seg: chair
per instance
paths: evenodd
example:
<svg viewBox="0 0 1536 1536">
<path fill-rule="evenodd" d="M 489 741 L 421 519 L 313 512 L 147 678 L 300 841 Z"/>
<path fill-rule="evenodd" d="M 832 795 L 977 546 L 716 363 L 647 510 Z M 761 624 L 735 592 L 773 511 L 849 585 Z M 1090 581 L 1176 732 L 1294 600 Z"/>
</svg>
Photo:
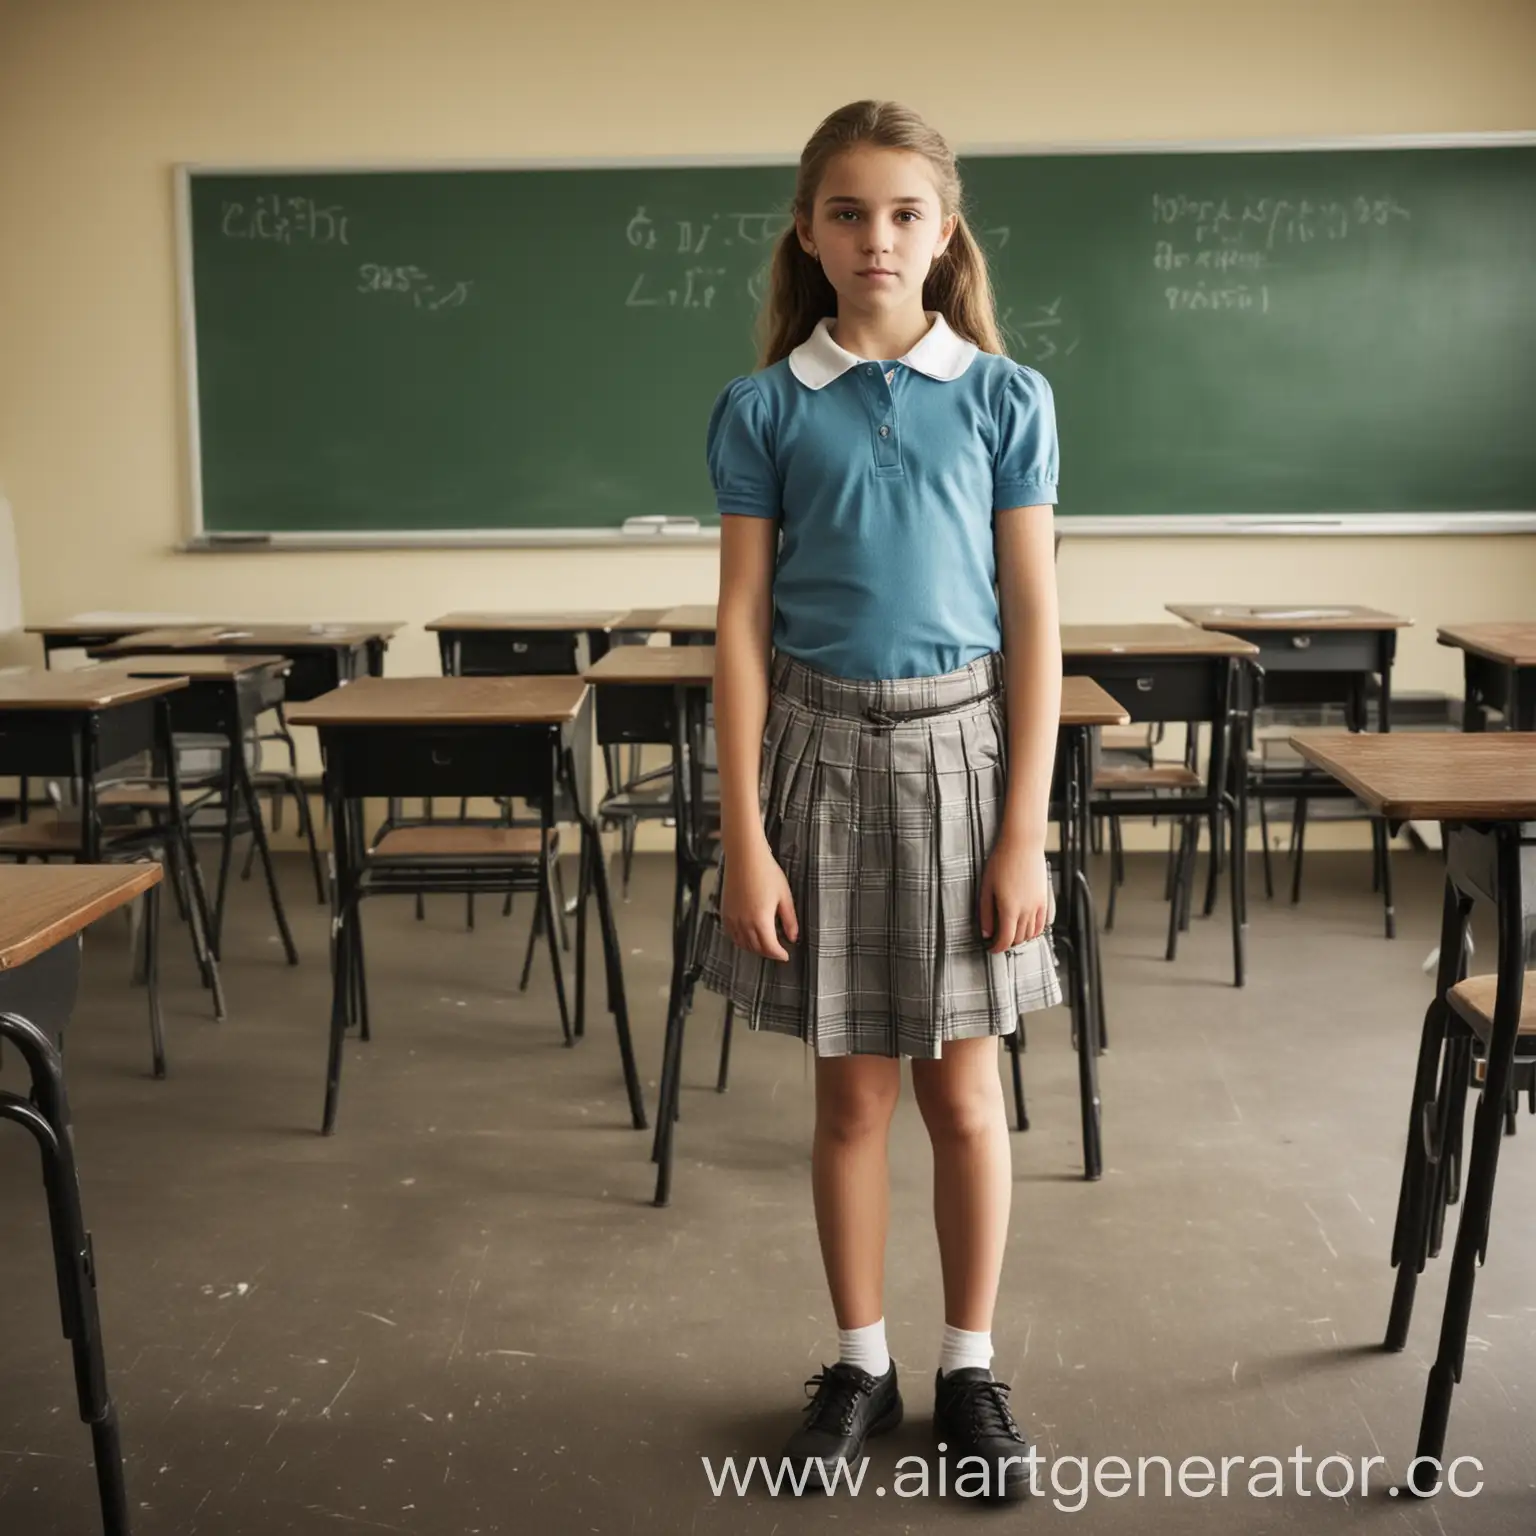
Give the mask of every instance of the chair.
<svg viewBox="0 0 1536 1536">
<path fill-rule="evenodd" d="M 117 1411 L 108 1388 L 97 1297 L 95 1257 L 83 1215 L 61 1059 L 55 1045 L 44 1032 L 19 1015 L 0 1012 L 0 1039 L 14 1044 L 30 1068 L 31 1099 L 0 1090 L 0 1118 L 21 1126 L 35 1139 L 41 1154 L 64 1336 L 71 1344 L 80 1417 L 90 1427 L 103 1528 L 107 1536 L 129 1536 L 129 1517 Z"/>
</svg>

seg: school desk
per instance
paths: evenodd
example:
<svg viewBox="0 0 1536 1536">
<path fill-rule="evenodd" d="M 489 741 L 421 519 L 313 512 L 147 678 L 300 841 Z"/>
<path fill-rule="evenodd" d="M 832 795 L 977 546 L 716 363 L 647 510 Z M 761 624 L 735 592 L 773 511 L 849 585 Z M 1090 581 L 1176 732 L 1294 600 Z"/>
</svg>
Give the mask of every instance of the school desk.
<svg viewBox="0 0 1536 1536">
<path fill-rule="evenodd" d="M 147 653 L 190 654 L 276 654 L 292 662 L 285 697 L 290 704 L 316 698 L 362 676 L 382 676 L 388 643 L 403 626 L 397 623 L 259 623 L 157 628 L 138 632 L 90 650 L 92 656 L 102 660 Z"/>
<path fill-rule="evenodd" d="M 135 678 L 185 678 L 187 687 L 167 699 L 175 734 L 221 738 L 224 763 L 217 788 L 187 810 L 189 815 L 212 809 L 220 816 L 221 851 L 209 938 L 214 955 L 219 957 L 234 839 L 243 815 L 263 867 L 271 905 L 289 965 L 299 961 L 282 901 L 244 747 L 262 715 L 282 701 L 290 663 L 280 656 L 244 655 L 150 655 L 115 660 L 110 669 Z M 170 794 L 162 783 L 117 784 L 102 792 L 102 806 L 137 811 L 155 818 L 164 816 Z M 295 795 L 302 827 L 311 851 L 317 888 L 323 901 L 326 893 L 305 794 Z"/>
<path fill-rule="evenodd" d="M 673 958 L 653 1159 L 659 1164 L 654 1203 L 664 1207 L 669 1200 L 672 1166 L 672 1125 L 677 1113 L 684 1026 L 691 999 L 687 968 L 700 919 L 703 877 L 710 864 L 705 789 L 704 744 L 706 708 L 714 674 L 715 649 L 709 645 L 618 646 L 583 673 L 596 692 L 596 730 L 600 747 L 628 744 L 666 744 L 672 748 L 673 816 L 676 830 L 673 917 Z"/>
<path fill-rule="evenodd" d="M 1536 799 L 1536 740 L 1515 734 L 1371 734 L 1301 734 L 1291 739 L 1300 754 L 1337 778 L 1388 823 L 1428 818 L 1442 822 L 1447 865 L 1435 996 L 1425 1015 L 1410 1106 L 1409 1124 L 1391 1258 L 1398 1272 L 1384 1347 L 1396 1352 L 1406 1345 L 1418 1276 L 1439 1246 L 1446 1205 L 1456 1198 L 1461 1160 L 1462 1123 L 1474 1034 L 1486 1047 L 1486 1079 L 1477 1108 L 1437 1354 L 1427 1385 L 1416 1454 L 1438 1458 L 1443 1453 L 1454 1386 L 1462 1375 L 1477 1265 L 1485 1255 L 1506 1104 L 1521 1036 L 1536 1034 L 1536 1012 L 1526 1000 L 1526 928 L 1536 911 Z M 1474 900 L 1496 903 L 1498 936 L 1496 976 L 1464 983 L 1465 941 Z"/>
<path fill-rule="evenodd" d="M 1259 804 L 1265 895 L 1273 897 L 1273 875 L 1267 824 L 1267 801 L 1273 797 L 1294 801 L 1295 827 L 1291 901 L 1299 902 L 1308 803 L 1313 799 L 1347 797 L 1339 783 L 1308 768 L 1273 767 L 1252 758 L 1252 710 L 1265 706 L 1343 705 L 1350 730 L 1367 728 L 1368 700 L 1374 688 L 1378 700 L 1377 730 L 1390 731 L 1392 711 L 1392 671 L 1399 630 L 1412 626 L 1412 620 L 1361 605 L 1169 605 L 1168 611 L 1198 627 L 1241 636 L 1260 647 L 1255 674 L 1260 681 L 1247 715 L 1249 727 L 1241 746 L 1248 773 L 1248 796 Z M 1383 896 L 1385 935 L 1395 937 L 1389 837 L 1381 821 L 1372 820 L 1374 879 Z"/>
<path fill-rule="evenodd" d="M 358 908 L 364 898 L 378 894 L 503 893 L 514 887 L 535 891 L 546 927 L 565 1041 L 573 1043 L 555 929 L 550 863 L 554 826 L 563 809 L 581 824 L 581 890 L 596 895 L 609 994 L 634 1127 L 647 1125 L 633 1057 L 616 932 L 604 860 L 587 799 L 588 687 L 575 677 L 366 678 L 295 709 L 293 723 L 314 726 L 320 734 L 335 845 L 333 994 L 323 1133 L 334 1133 L 345 1033 L 349 1020 L 369 1039 L 366 982 Z M 527 800 L 540 808 L 539 827 L 517 827 L 498 822 L 388 823 L 370 846 L 363 837 L 363 798 L 393 799 L 440 796 Z M 577 911 L 578 1009 L 584 1005 L 585 900 Z"/>
<path fill-rule="evenodd" d="M 45 669 L 50 667 L 53 654 L 57 651 L 81 650 L 87 652 L 94 648 L 107 645 L 144 631 L 151 622 L 158 628 L 198 627 L 207 621 L 189 621 L 101 620 L 77 619 L 27 626 L 25 632 L 37 636 L 42 643 Z"/>
<path fill-rule="evenodd" d="M 38 669 L 0 675 L 0 774 L 76 780 L 81 784 L 79 822 L 50 814 L 32 820 L 24 803 L 22 820 L 0 828 L 0 859 L 63 859 L 86 864 L 141 858 L 162 847 L 187 902 L 192 944 L 204 984 L 211 990 L 217 1019 L 225 1018 L 225 1004 L 217 959 L 209 945 L 210 911 L 199 865 L 193 852 L 176 765 L 169 697 L 187 687 L 185 678 L 138 679 L 107 668 L 92 667 L 56 672 Z M 164 826 L 143 831 L 107 828 L 103 825 L 100 775 L 145 753 L 153 754 L 163 766 L 168 790 Z M 158 922 L 146 923 L 146 956 L 153 1018 L 158 1013 Z M 164 1073 L 163 1059 L 157 1050 L 157 1076 Z"/>
<path fill-rule="evenodd" d="M 91 1238 L 85 1226 L 61 1053 L 63 1033 L 74 1008 L 80 968 L 82 930 L 139 895 L 155 895 L 163 874 L 157 862 L 128 866 L 0 866 L 0 1039 L 13 1044 L 29 1069 L 30 1097 L 0 1090 L 0 1119 L 22 1126 L 37 1143 L 42 1159 L 63 1332 L 72 1349 L 79 1414 L 90 1429 L 103 1527 L 108 1536 L 127 1536 L 129 1520 L 117 1411 L 109 1392 L 97 1296 L 97 1277 Z"/>
<path fill-rule="evenodd" d="M 668 635 L 674 644 L 714 645 L 717 620 L 717 604 L 678 605 L 656 609 L 636 609 L 628 611 L 615 627 L 620 630 L 639 633 L 659 633 Z"/>
<path fill-rule="evenodd" d="M 1497 710 L 1503 717 L 1505 729 L 1524 732 L 1536 731 L 1536 621 L 1453 625 L 1438 629 L 1438 643 L 1463 651 L 1464 683 L 1463 730 L 1476 732 L 1486 729 L 1488 710 Z"/>
<path fill-rule="evenodd" d="M 1092 677 L 1127 710 L 1133 723 L 1207 724 L 1212 727 L 1205 780 L 1161 793 L 1125 791 L 1094 795 L 1093 814 L 1110 816 L 1167 817 L 1183 823 L 1171 894 L 1167 959 L 1175 959 L 1178 932 L 1187 925 L 1200 820 L 1208 821 L 1212 849 L 1205 902 L 1206 915 L 1214 910 L 1221 858 L 1223 825 L 1230 829 L 1229 853 L 1235 986 L 1245 983 L 1246 884 L 1243 854 L 1246 844 L 1247 811 L 1246 776 L 1231 770 L 1234 725 L 1242 719 L 1245 696 L 1242 673 L 1258 656 L 1258 647 L 1248 640 L 1184 624 L 1063 625 L 1061 635 L 1065 675 Z"/>
<path fill-rule="evenodd" d="M 609 636 L 626 615 L 617 609 L 526 613 L 453 612 L 428 622 L 425 629 L 438 635 L 443 675 L 576 675 L 607 650 Z"/>
</svg>

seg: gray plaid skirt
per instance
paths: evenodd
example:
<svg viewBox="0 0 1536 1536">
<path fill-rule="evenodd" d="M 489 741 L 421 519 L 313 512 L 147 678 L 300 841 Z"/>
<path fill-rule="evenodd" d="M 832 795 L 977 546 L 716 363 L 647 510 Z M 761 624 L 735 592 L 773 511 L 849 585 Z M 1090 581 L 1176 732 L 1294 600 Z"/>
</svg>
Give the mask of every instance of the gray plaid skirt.
<svg viewBox="0 0 1536 1536">
<path fill-rule="evenodd" d="M 735 945 L 722 926 L 719 904 L 726 873 L 723 865 L 701 920 L 694 962 L 702 985 L 730 999 L 751 1029 L 796 1035 L 822 1056 L 854 1054 L 939 1058 L 945 1041 L 1012 1033 L 1021 1013 L 1057 1005 L 1061 992 L 1049 933 L 994 956 L 979 924 L 980 881 L 1000 824 L 1005 792 L 1006 746 L 1002 656 L 993 654 L 943 676 L 866 682 L 825 675 L 781 654 L 773 659 L 759 798 L 767 839 L 789 882 L 800 929 L 787 962 L 765 959 Z"/>
</svg>

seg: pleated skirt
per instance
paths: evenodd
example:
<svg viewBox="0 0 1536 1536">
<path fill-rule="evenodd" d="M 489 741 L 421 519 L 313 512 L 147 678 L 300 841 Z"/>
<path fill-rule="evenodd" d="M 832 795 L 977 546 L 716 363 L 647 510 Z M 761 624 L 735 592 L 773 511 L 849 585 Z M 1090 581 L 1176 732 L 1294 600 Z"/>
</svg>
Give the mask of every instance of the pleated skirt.
<svg viewBox="0 0 1536 1536">
<path fill-rule="evenodd" d="M 765 959 L 733 944 L 720 919 L 720 898 L 728 873 L 723 864 L 701 917 L 694 959 L 702 985 L 730 999 L 750 1029 L 796 1035 L 824 1056 L 863 1054 L 938 1059 L 946 1041 L 1011 1033 L 1020 1014 L 1062 1001 L 1050 932 L 995 956 L 980 932 L 980 883 L 1001 822 L 1007 778 L 1002 655 L 993 654 L 943 676 L 871 682 L 832 677 L 782 655 L 774 657 L 759 790 L 765 833 L 790 885 L 800 929 L 787 962 Z"/>
</svg>

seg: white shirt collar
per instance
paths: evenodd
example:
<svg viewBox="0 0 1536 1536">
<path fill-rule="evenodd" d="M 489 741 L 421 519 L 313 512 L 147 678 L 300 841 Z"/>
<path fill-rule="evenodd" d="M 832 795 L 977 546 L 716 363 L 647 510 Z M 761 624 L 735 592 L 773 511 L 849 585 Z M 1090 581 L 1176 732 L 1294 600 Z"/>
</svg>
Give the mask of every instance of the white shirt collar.
<svg viewBox="0 0 1536 1536">
<path fill-rule="evenodd" d="M 930 328 L 900 362 L 940 382 L 948 382 L 959 378 L 967 371 L 979 349 L 975 344 L 959 336 L 949 327 L 942 314 L 934 312 Z M 822 389 L 853 368 L 866 361 L 843 349 L 831 336 L 831 319 L 823 318 L 808 339 L 789 354 L 788 361 L 791 372 L 800 383 L 813 390 Z"/>
</svg>

